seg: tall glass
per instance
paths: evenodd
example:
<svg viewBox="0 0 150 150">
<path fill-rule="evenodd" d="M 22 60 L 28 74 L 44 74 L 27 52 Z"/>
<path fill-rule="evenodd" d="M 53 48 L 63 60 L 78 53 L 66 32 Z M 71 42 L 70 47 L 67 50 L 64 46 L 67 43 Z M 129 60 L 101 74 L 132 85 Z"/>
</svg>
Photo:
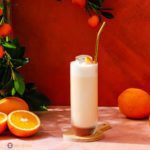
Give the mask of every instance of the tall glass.
<svg viewBox="0 0 150 150">
<path fill-rule="evenodd" d="M 86 55 L 81 55 L 76 57 L 76 60 L 71 62 L 70 67 L 70 85 L 71 91 L 70 89 L 71 97 L 71 123 L 75 134 L 79 136 L 86 136 L 92 134 L 97 124 L 98 116 L 98 64 L 92 63 L 86 63 L 84 58 L 88 56 Z"/>
</svg>

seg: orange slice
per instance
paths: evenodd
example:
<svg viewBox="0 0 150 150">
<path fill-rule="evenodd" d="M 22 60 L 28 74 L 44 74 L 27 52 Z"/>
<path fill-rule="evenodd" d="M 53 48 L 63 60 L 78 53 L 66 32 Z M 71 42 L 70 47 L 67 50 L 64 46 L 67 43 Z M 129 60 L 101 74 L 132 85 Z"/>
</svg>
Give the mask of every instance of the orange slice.
<svg viewBox="0 0 150 150">
<path fill-rule="evenodd" d="M 0 112 L 0 134 L 2 134 L 5 130 L 7 126 L 7 115 L 4 113 Z"/>
<path fill-rule="evenodd" d="M 35 114 L 29 111 L 23 110 L 18 110 L 11 112 L 8 116 L 8 122 L 7 120 L 8 127 L 10 131 L 10 132 L 19 137 L 26 137 L 34 135 L 39 129 L 40 125 L 40 121 L 39 117 Z"/>
<path fill-rule="evenodd" d="M 93 62 L 92 58 L 87 56 L 86 58 L 85 56 L 85 62 L 89 64 L 93 63 Z"/>
</svg>

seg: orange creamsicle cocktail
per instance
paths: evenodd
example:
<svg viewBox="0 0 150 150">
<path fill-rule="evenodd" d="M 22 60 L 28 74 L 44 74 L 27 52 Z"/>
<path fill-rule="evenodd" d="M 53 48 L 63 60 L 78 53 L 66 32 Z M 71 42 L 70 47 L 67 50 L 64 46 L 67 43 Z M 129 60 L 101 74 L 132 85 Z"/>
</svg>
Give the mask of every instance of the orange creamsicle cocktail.
<svg viewBox="0 0 150 150">
<path fill-rule="evenodd" d="M 96 126 L 98 118 L 98 64 L 96 63 L 85 62 L 85 58 L 87 58 L 87 55 L 81 55 L 77 57 L 76 56 L 76 60 L 71 62 L 70 69 L 71 95 L 71 122 L 76 134 L 79 135 L 83 136 L 87 135 L 92 134 L 92 133 Z"/>
</svg>

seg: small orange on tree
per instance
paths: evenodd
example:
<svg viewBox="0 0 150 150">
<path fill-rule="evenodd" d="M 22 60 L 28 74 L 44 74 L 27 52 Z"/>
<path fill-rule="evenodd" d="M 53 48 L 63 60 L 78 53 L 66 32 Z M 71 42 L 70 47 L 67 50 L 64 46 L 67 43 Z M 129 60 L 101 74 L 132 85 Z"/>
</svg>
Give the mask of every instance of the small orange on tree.
<svg viewBox="0 0 150 150">
<path fill-rule="evenodd" d="M 98 23 L 99 25 L 99 17 L 96 15 L 91 16 L 88 20 L 88 24 L 92 27 L 94 28 L 97 27 Z"/>
<path fill-rule="evenodd" d="M 90 20 L 92 20 L 91 19 L 93 15 L 98 17 L 101 22 L 102 18 L 102 17 L 109 18 L 107 19 L 112 19 L 114 17 L 112 13 L 111 14 L 111 10 L 113 9 L 109 8 L 103 6 L 104 0 L 72 0 L 72 3 L 75 4 L 76 4 L 82 8 L 85 8 L 86 12 L 89 14 L 90 18 Z M 88 21 L 88 24 L 92 27 L 96 27 L 98 25 L 99 21 L 94 21 Z M 97 18 L 96 20 L 98 20 Z"/>
<path fill-rule="evenodd" d="M 2 23 L 4 24 L 0 25 L 0 36 L 5 37 L 9 35 L 10 35 L 11 31 L 12 33 L 12 28 L 10 24 L 6 23 Z"/>
</svg>

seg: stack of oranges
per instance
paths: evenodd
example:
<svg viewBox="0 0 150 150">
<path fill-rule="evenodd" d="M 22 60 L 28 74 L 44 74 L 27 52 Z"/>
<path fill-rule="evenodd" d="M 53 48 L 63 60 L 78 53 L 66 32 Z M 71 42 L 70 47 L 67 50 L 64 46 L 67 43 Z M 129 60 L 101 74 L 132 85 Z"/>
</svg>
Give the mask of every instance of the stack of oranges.
<svg viewBox="0 0 150 150">
<path fill-rule="evenodd" d="M 40 126 L 40 121 L 39 117 L 35 114 L 29 111 L 29 109 L 28 105 L 25 101 L 20 98 L 16 97 L 8 97 L 1 100 L 0 101 L 0 134 L 2 134 L 6 129 L 8 126 L 9 131 L 16 136 L 21 137 L 27 137 L 35 134 L 38 130 Z"/>
</svg>

